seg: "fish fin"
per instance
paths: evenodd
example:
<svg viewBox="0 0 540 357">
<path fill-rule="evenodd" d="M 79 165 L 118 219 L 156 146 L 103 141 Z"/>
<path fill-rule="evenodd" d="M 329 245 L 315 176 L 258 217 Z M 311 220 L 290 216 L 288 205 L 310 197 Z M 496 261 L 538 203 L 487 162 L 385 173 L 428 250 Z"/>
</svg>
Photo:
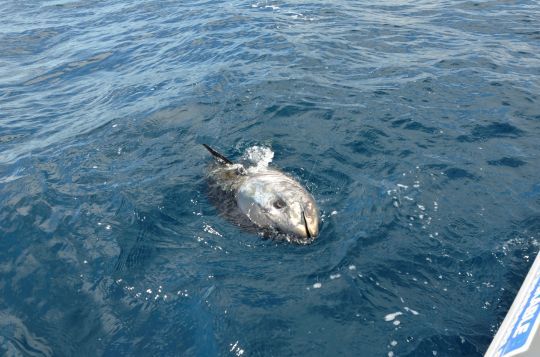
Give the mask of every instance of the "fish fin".
<svg viewBox="0 0 540 357">
<path fill-rule="evenodd" d="M 233 163 L 233 162 L 206 144 L 202 144 L 214 157 L 215 159 L 221 163 L 225 164 L 229 164 L 232 165 Z"/>
</svg>

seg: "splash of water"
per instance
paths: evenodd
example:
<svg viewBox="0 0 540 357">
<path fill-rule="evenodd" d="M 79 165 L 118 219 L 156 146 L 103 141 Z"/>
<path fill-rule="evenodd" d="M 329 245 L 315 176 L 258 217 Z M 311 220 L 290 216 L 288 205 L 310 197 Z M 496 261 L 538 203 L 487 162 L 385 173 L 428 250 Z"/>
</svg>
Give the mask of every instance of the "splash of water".
<svg viewBox="0 0 540 357">
<path fill-rule="evenodd" d="M 272 162 L 274 156 L 274 152 L 270 148 L 261 146 L 253 146 L 246 149 L 246 150 L 242 158 L 245 161 L 250 163 L 254 165 L 256 169 L 262 169 L 267 168 L 270 162 Z"/>
</svg>

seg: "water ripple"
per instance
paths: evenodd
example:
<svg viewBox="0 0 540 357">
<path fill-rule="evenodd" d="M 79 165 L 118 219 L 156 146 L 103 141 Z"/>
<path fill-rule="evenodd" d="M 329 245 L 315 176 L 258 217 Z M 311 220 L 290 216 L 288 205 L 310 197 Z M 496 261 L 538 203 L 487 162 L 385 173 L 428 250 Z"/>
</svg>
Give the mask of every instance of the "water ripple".
<svg viewBox="0 0 540 357">
<path fill-rule="evenodd" d="M 0 188 L 0 354 L 57 355 L 87 354 L 152 355 L 309 355 L 480 355 L 485 351 L 538 250 L 540 194 L 538 172 L 540 33 L 535 25 L 540 13 L 537 2 L 413 1 L 240 1 L 146 1 L 134 3 L 122 1 L 94 2 L 53 1 L 0 3 L 4 20 L 0 26 Z M 207 200 L 203 173 L 209 159 L 200 143 L 211 143 L 235 160 L 254 144 L 273 148 L 273 164 L 291 174 L 311 191 L 322 209 L 321 235 L 312 245 L 296 247 L 262 239 L 231 224 Z"/>
</svg>

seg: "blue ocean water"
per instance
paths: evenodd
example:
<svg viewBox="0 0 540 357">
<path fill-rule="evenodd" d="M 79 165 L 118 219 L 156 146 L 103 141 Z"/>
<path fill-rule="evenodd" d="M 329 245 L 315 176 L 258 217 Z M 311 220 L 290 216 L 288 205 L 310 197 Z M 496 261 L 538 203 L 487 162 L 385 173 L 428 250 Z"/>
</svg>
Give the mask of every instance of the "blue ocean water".
<svg viewBox="0 0 540 357">
<path fill-rule="evenodd" d="M 537 1 L 253 1 L 57 1 L 0 1 L 0 355 L 61 356 L 181 356 L 480 356 L 487 348 L 539 249 L 540 225 L 540 6 Z M 206 197 L 204 175 L 211 158 L 200 144 L 208 143 L 235 160 L 252 146 L 268 147 L 275 153 L 272 164 L 291 174 L 309 189 L 319 203 L 323 219 L 320 236 L 312 245 L 300 246 L 264 240 L 224 219 Z"/>
</svg>

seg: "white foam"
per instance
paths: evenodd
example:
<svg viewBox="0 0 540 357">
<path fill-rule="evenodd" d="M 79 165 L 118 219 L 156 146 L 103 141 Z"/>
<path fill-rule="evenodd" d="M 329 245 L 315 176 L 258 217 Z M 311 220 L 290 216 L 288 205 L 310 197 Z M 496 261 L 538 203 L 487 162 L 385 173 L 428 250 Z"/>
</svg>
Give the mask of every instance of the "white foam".
<svg viewBox="0 0 540 357">
<path fill-rule="evenodd" d="M 388 314 L 384 317 L 385 321 L 390 321 L 394 320 L 397 316 L 404 314 L 403 313 L 399 311 L 397 312 Z"/>
<path fill-rule="evenodd" d="M 270 162 L 272 162 L 274 156 L 274 152 L 270 148 L 266 147 L 258 146 L 253 146 L 245 150 L 243 157 L 243 159 L 250 162 L 255 165 L 259 168 L 263 168 L 267 167 Z"/>
<path fill-rule="evenodd" d="M 220 237 L 223 237 L 221 233 L 220 233 L 212 227 L 210 225 L 206 224 L 205 224 L 203 228 L 204 231 L 208 233 L 216 235 Z"/>
<path fill-rule="evenodd" d="M 404 307 L 404 310 L 413 314 L 413 315 L 417 315 L 420 313 L 415 310 L 411 309 L 407 307 Z"/>
<path fill-rule="evenodd" d="M 242 356 L 244 353 L 245 352 L 243 348 L 239 345 L 239 341 L 238 340 L 233 344 L 229 344 L 231 347 L 230 352 L 234 353 L 237 356 Z"/>
</svg>

